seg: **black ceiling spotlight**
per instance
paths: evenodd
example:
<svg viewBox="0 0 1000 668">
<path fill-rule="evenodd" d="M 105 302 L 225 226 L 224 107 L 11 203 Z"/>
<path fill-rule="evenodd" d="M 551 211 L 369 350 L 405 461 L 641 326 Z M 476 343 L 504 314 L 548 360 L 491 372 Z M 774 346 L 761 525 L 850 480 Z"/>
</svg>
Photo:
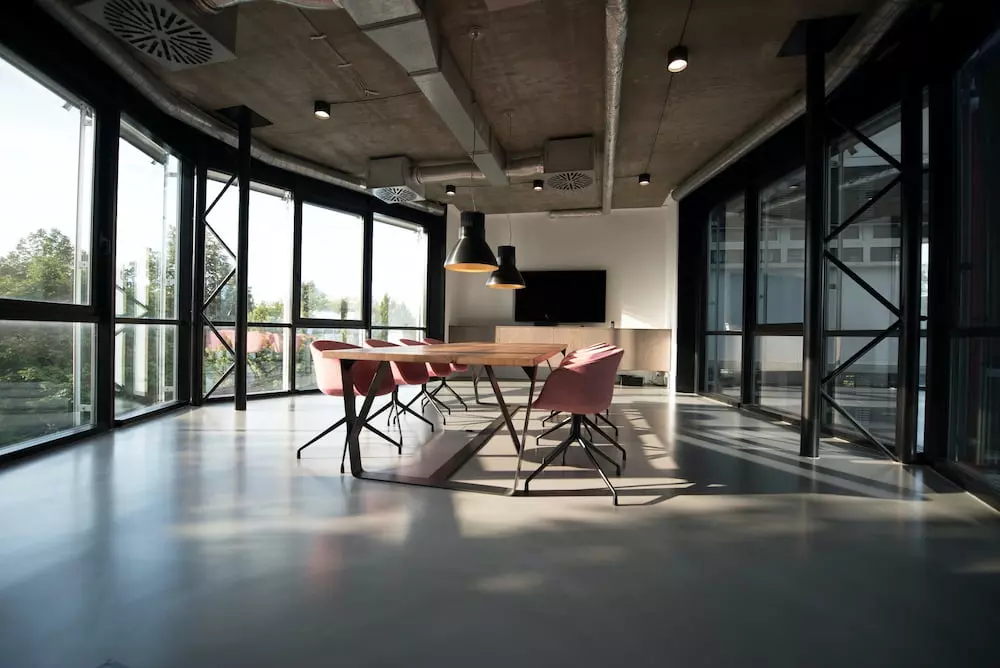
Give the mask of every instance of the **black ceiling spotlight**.
<svg viewBox="0 0 1000 668">
<path fill-rule="evenodd" d="M 677 45 L 669 50 L 668 55 L 667 69 L 672 73 L 679 73 L 683 71 L 688 67 L 689 55 L 687 47 L 682 45 Z"/>
<path fill-rule="evenodd" d="M 456 193 L 456 186 L 452 184 L 446 184 L 445 189 L 446 195 L 450 196 L 454 196 Z"/>
<path fill-rule="evenodd" d="M 331 116 L 331 106 L 329 102 L 319 100 L 314 101 L 314 116 L 319 119 L 324 120 L 328 120 Z"/>
<path fill-rule="evenodd" d="M 651 182 L 651 178 L 649 173 L 644 173 L 639 175 L 638 180 L 638 184 L 641 186 L 648 186 Z"/>
<path fill-rule="evenodd" d="M 533 191 L 542 191 L 544 187 L 544 181 L 540 179 L 533 180 Z"/>
<path fill-rule="evenodd" d="M 525 283 L 523 278 L 516 266 L 515 257 L 515 247 L 511 245 L 502 245 L 498 247 L 499 267 L 491 273 L 486 283 L 487 287 L 497 289 L 520 289 L 525 287 Z"/>
<path fill-rule="evenodd" d="M 458 242 L 444 263 L 445 268 L 452 271 L 473 273 L 491 272 L 497 269 L 499 265 L 490 247 L 486 242 L 485 221 L 485 216 L 482 212 L 474 211 L 466 211 L 461 213 L 461 226 Z"/>
</svg>

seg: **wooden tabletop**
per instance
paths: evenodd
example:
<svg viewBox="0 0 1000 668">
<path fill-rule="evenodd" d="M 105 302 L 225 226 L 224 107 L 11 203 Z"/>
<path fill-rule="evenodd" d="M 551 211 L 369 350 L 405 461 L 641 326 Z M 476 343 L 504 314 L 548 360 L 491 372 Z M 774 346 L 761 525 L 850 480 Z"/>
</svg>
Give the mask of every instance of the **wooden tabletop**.
<svg viewBox="0 0 1000 668">
<path fill-rule="evenodd" d="M 337 359 L 401 362 L 466 364 L 477 365 L 530 367 L 538 365 L 561 352 L 566 348 L 565 344 L 525 343 L 454 343 L 419 346 L 406 346 L 328 350 L 323 352 L 324 358 Z"/>
</svg>

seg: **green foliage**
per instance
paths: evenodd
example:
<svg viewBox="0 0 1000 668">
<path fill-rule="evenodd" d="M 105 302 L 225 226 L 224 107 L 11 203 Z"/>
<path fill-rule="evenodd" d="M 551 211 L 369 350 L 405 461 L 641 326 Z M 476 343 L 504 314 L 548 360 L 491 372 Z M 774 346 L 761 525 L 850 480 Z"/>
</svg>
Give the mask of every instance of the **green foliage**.
<svg viewBox="0 0 1000 668">
<path fill-rule="evenodd" d="M 39 229 L 19 241 L 15 249 L 0 259 L 0 296 L 45 301 L 68 303 L 73 302 L 75 255 L 74 243 L 64 234 L 56 229 L 47 230 Z"/>
<path fill-rule="evenodd" d="M 74 398 L 73 393 L 74 347 L 78 343 L 82 352 L 90 349 L 90 328 L 79 326 L 80 340 L 75 342 L 74 326 L 61 324 L 10 323 L 0 326 L 0 445 L 40 436 L 74 426 Z M 18 242 L 15 249 L 0 259 L 0 296 L 66 302 L 73 302 L 75 252 L 72 240 L 57 230 L 39 229 Z M 81 403 L 89 403 L 90 355 L 81 354 Z"/>
<path fill-rule="evenodd" d="M 376 306 L 373 320 L 373 324 L 383 326 L 389 325 L 390 321 L 390 298 L 387 292 Z"/>
</svg>

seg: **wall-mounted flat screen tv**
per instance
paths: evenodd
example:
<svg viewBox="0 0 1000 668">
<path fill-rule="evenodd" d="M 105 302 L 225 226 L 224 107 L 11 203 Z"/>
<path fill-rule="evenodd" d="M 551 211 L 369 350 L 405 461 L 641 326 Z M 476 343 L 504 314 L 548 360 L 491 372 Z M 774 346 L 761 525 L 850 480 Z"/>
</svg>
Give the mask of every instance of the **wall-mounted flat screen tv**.
<svg viewBox="0 0 1000 668">
<path fill-rule="evenodd" d="M 521 271 L 526 287 L 515 291 L 514 321 L 550 324 L 569 323 L 605 323 L 606 270 L 567 270 L 562 271 Z"/>
</svg>

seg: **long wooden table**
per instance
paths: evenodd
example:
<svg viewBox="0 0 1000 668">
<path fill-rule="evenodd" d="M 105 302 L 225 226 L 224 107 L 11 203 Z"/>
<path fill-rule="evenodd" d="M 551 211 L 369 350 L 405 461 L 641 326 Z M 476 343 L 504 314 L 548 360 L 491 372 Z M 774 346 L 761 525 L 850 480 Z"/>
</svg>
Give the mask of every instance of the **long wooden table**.
<svg viewBox="0 0 1000 668">
<path fill-rule="evenodd" d="M 344 407 L 348 433 L 347 441 L 351 474 L 356 478 L 457 489 L 493 492 L 496 488 L 451 482 L 450 477 L 480 450 L 502 426 L 506 426 L 518 456 L 512 488 L 507 493 L 516 495 L 524 447 L 534 395 L 538 366 L 566 350 L 565 344 L 549 343 L 456 343 L 446 344 L 329 350 L 322 353 L 324 358 L 340 360 L 343 387 L 353 387 L 352 366 L 359 361 L 377 362 L 378 366 L 360 410 L 356 409 L 354 396 L 349 392 L 344 394 Z M 384 380 L 391 362 L 461 364 L 482 366 L 489 378 L 501 415 L 465 445 L 430 477 L 419 477 L 387 472 L 365 472 L 361 457 L 359 437 L 364 423 L 370 413 L 375 398 L 374 391 Z M 505 402 L 494 371 L 495 366 L 522 367 L 530 382 L 523 427 L 520 438 L 513 422 L 513 415 L 518 409 L 511 410 Z"/>
</svg>

